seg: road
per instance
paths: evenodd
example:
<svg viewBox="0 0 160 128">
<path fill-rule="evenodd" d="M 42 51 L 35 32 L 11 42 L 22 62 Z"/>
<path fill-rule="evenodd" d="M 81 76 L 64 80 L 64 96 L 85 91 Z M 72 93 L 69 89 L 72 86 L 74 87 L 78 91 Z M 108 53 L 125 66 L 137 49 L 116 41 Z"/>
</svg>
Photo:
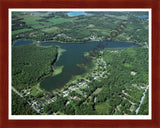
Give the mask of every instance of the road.
<svg viewBox="0 0 160 128">
<path fill-rule="evenodd" d="M 38 113 L 41 113 L 39 111 L 41 110 L 37 109 L 33 106 L 32 105 L 30 102 L 26 101 L 24 97 L 12 86 L 12 90 L 18 95 L 22 98 L 24 99 L 22 100 L 25 100 L 31 107 L 33 109 Z"/>
<path fill-rule="evenodd" d="M 18 95 L 23 98 L 23 97 L 12 85 L 12 90 Z"/>
<path fill-rule="evenodd" d="M 143 91 L 143 96 L 141 98 L 140 103 L 138 107 L 135 112 L 136 112 L 136 116 L 137 115 L 142 104 L 146 93 L 149 87 L 149 85 L 147 85 L 147 86 L 144 92 Z"/>
</svg>

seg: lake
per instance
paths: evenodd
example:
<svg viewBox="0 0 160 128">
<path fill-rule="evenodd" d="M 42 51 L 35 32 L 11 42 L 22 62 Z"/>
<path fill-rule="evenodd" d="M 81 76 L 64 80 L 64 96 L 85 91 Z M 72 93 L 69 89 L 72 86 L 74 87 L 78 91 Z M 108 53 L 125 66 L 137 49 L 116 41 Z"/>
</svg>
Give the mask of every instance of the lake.
<svg viewBox="0 0 160 128">
<path fill-rule="evenodd" d="M 66 14 L 71 17 L 82 15 L 90 15 L 92 14 L 88 14 L 83 11 L 73 11 L 75 12 L 70 12 Z"/>
<path fill-rule="evenodd" d="M 33 41 L 25 40 L 18 40 L 20 41 L 16 41 L 15 44 L 14 42 L 12 46 L 16 46 L 25 45 L 33 43 Z"/>
<path fill-rule="evenodd" d="M 68 43 L 64 43 L 66 44 L 60 43 L 48 42 L 42 43 L 39 45 L 44 46 L 56 45 L 66 50 L 61 56 L 57 62 L 56 61 L 56 66 L 64 66 L 62 73 L 55 76 L 46 78 L 40 83 L 40 87 L 46 90 L 50 91 L 57 88 L 62 88 L 65 84 L 66 83 L 72 78 L 72 76 L 84 73 L 85 72 L 84 69 L 81 69 L 77 72 L 72 72 L 71 74 L 72 69 L 78 64 L 82 62 L 83 61 L 83 57 L 84 53 L 92 50 L 95 48 L 97 48 L 97 45 L 101 42 L 96 41 L 94 42 L 84 43 L 80 44 L 74 43 L 75 44 Z M 106 48 L 114 48 L 114 49 L 135 47 L 139 47 L 140 46 L 132 43 L 116 42 L 111 42 L 106 45 Z M 23 45 L 28 43 L 29 44 L 34 41 L 27 41 L 21 40 L 23 41 L 18 41 L 14 43 L 14 46 L 18 46 Z M 103 41 L 100 43 L 105 44 L 108 42 L 104 41 Z"/>
<path fill-rule="evenodd" d="M 137 17 L 142 18 L 148 18 L 148 15 L 137 15 Z"/>
</svg>

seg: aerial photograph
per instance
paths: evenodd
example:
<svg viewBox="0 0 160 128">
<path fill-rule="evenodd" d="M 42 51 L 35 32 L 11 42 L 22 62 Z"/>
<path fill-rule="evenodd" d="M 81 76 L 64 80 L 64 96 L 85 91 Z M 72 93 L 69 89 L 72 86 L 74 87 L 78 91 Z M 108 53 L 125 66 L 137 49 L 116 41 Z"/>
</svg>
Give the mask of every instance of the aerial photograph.
<svg viewBox="0 0 160 128">
<path fill-rule="evenodd" d="M 62 10 L 48 11 L 11 11 L 11 80 L 11 115 L 94 115 L 149 115 L 149 91 L 150 90 L 149 81 L 149 11 L 76 11 Z"/>
</svg>

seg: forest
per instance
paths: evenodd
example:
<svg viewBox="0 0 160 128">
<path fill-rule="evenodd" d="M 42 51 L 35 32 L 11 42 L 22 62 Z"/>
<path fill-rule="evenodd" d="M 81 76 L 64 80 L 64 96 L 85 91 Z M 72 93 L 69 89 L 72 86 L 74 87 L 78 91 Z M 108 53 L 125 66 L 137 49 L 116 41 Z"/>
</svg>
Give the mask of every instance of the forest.
<svg viewBox="0 0 160 128">
<path fill-rule="evenodd" d="M 55 61 L 57 52 L 56 47 L 57 46 L 53 46 L 47 47 L 37 46 L 34 44 L 29 44 L 27 45 L 17 46 L 13 46 L 12 49 L 12 86 L 16 87 L 19 90 L 30 86 L 36 83 L 40 80 L 47 76 L 48 75 L 52 75 L 50 74 L 54 71 L 53 69 L 53 65 Z"/>
</svg>

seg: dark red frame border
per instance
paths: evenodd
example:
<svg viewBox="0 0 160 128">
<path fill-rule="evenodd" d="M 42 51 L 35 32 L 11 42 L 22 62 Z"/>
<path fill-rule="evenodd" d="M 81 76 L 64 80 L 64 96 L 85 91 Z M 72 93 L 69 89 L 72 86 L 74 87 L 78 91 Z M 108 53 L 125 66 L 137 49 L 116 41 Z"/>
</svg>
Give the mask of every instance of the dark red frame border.
<svg viewBox="0 0 160 128">
<path fill-rule="evenodd" d="M 62 0 L 45 0 L 41 1 L 35 0 L 30 1 L 28 0 L 13 0 L 15 1 L 7 0 L 0 0 L 0 128 L 28 128 L 26 127 L 33 128 L 56 128 L 60 127 L 61 128 L 65 128 L 69 127 L 70 128 L 74 127 L 85 128 L 101 128 L 99 127 L 106 128 L 110 127 L 115 128 L 121 128 L 134 127 L 141 128 L 139 127 L 146 128 L 160 128 L 160 93 L 159 95 L 160 89 L 160 61 L 159 54 L 160 56 L 159 48 L 160 44 L 159 38 L 160 34 L 158 30 L 160 30 L 160 22 L 159 18 L 160 14 L 160 0 L 136 0 L 132 1 L 128 0 L 107 0 L 109 1 L 101 0 Z M 8 8 L 151 8 L 152 10 L 152 119 L 150 120 L 9 120 L 8 117 L 8 87 L 8 40 Z"/>
</svg>

